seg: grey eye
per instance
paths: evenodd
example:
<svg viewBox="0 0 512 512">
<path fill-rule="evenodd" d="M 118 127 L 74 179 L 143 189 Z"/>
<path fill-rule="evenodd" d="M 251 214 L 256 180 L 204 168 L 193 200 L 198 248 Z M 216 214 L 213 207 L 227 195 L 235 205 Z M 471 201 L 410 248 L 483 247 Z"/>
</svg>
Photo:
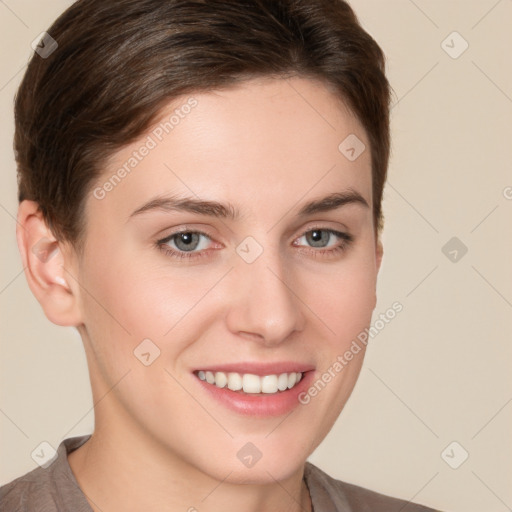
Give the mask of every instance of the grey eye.
<svg viewBox="0 0 512 512">
<path fill-rule="evenodd" d="M 329 241 L 332 234 L 330 231 L 324 230 L 317 229 L 310 231 L 304 235 L 308 243 L 310 243 L 312 247 L 326 247 L 326 245 Z"/>
<path fill-rule="evenodd" d="M 192 232 L 184 232 L 173 235 L 171 239 L 179 250 L 188 252 L 197 249 L 200 241 L 201 234 Z"/>
</svg>

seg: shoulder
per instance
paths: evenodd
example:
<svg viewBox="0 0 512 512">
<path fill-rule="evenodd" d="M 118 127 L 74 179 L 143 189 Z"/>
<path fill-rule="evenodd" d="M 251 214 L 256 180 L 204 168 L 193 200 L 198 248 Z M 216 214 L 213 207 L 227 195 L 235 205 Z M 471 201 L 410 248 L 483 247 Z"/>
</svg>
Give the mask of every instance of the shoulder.
<svg viewBox="0 0 512 512">
<path fill-rule="evenodd" d="M 400 499 L 381 494 L 359 486 L 334 479 L 313 464 L 306 462 L 305 471 L 305 477 L 311 496 L 315 512 L 334 512 L 338 511 L 349 512 L 439 512 L 431 508 Z"/>
<path fill-rule="evenodd" d="M 37 511 L 54 512 L 71 509 L 78 512 L 90 512 L 90 508 L 78 486 L 70 469 L 67 459 L 67 454 L 85 442 L 91 436 L 78 436 L 80 437 L 69 438 L 61 442 L 55 456 L 43 466 L 38 467 L 27 473 L 0 487 L 0 510 L 12 512 L 32 512 Z"/>
<path fill-rule="evenodd" d="M 48 475 L 41 466 L 31 471 L 0 487 L 0 502 L 2 510 L 23 511 L 28 510 L 35 505 L 34 498 L 41 495 L 47 494 L 49 486 Z"/>
</svg>

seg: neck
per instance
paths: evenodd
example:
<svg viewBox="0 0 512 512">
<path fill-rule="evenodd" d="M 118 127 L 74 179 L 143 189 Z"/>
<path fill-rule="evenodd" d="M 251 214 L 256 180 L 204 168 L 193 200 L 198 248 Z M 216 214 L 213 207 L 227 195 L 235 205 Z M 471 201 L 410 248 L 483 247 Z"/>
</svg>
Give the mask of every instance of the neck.
<svg viewBox="0 0 512 512">
<path fill-rule="evenodd" d="M 244 511 L 287 512 L 311 511 L 311 504 L 308 490 L 303 479 L 304 466 L 300 467 L 288 479 L 277 481 L 271 478 L 264 483 L 250 484 L 230 481 L 228 469 L 224 479 L 219 479 L 205 473 L 180 458 L 153 439 L 148 439 L 140 431 L 134 432 L 127 429 L 113 430 L 110 423 L 108 430 L 98 423 L 95 432 L 87 442 L 69 455 L 68 460 L 72 471 L 94 512 L 136 510 L 167 512 L 179 510 L 190 512 Z"/>
</svg>

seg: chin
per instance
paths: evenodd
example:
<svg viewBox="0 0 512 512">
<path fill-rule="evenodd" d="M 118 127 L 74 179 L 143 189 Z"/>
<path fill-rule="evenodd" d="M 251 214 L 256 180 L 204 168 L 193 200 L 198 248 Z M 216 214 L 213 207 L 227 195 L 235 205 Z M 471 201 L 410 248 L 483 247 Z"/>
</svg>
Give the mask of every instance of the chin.
<svg viewBox="0 0 512 512">
<path fill-rule="evenodd" d="M 212 467 L 209 463 L 208 467 L 204 467 L 204 472 L 208 474 L 214 479 L 234 484 L 255 484 L 262 485 L 275 483 L 275 481 L 282 481 L 287 479 L 299 471 L 302 471 L 308 455 L 307 453 L 286 453 L 282 450 L 273 450 L 266 447 L 261 454 L 261 458 L 252 460 L 248 459 L 244 462 L 244 451 L 238 458 L 237 453 L 238 450 L 234 450 L 235 457 L 226 457 L 217 459 L 220 462 Z M 257 456 L 255 452 L 253 456 Z"/>
</svg>

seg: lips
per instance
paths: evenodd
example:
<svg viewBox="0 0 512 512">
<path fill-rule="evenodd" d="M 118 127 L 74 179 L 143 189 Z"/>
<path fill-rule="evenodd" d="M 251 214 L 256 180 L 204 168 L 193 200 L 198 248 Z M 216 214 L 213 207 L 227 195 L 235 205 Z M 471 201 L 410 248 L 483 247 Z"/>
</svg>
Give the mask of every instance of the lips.
<svg viewBox="0 0 512 512">
<path fill-rule="evenodd" d="M 314 366 L 307 364 L 288 362 L 277 362 L 275 363 L 245 363 L 227 364 L 197 368 L 193 372 L 193 378 L 209 397 L 235 413 L 257 417 L 273 417 L 287 414 L 301 405 L 297 397 L 310 386 L 315 375 Z"/>
</svg>

